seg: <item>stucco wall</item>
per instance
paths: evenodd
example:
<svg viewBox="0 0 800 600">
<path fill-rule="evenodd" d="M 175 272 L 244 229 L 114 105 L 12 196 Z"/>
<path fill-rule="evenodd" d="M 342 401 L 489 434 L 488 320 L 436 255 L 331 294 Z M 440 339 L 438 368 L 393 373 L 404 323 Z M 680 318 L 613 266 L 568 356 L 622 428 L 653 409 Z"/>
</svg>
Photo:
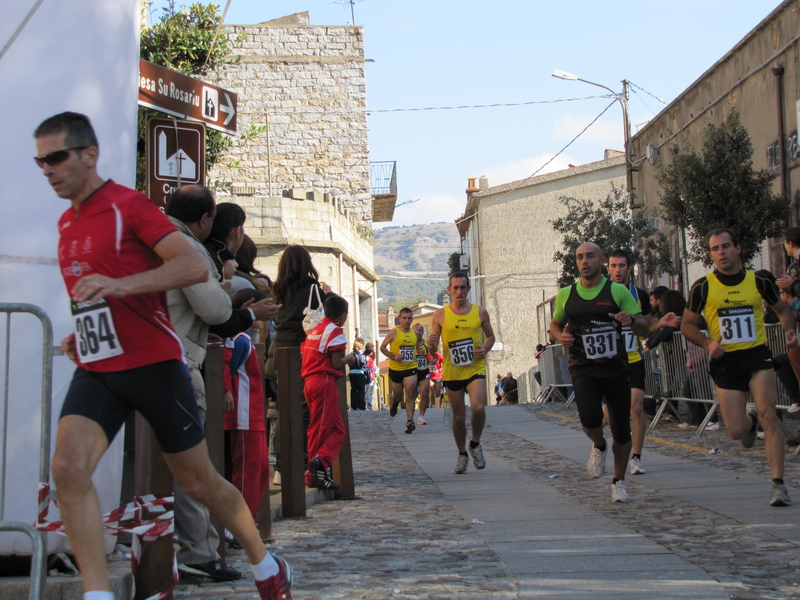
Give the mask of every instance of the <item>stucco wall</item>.
<svg viewBox="0 0 800 600">
<path fill-rule="evenodd" d="M 553 255 L 561 245 L 560 236 L 553 231 L 551 221 L 567 212 L 558 199 L 563 196 L 601 201 L 611 192 L 612 183 L 619 187 L 625 187 L 625 158 L 619 157 L 534 178 L 528 185 L 509 184 L 474 193 L 470 204 L 478 210 L 469 231 L 473 241 L 473 273 L 479 276 L 471 284 L 478 291 L 476 300 L 488 310 L 497 340 L 503 343 L 503 349 L 489 354 L 487 361 L 489 380 L 494 381 L 494 374 L 512 372 L 516 376 L 535 365 L 535 348 L 539 338 L 535 306 L 556 293 L 559 265 L 553 261 Z"/>
</svg>

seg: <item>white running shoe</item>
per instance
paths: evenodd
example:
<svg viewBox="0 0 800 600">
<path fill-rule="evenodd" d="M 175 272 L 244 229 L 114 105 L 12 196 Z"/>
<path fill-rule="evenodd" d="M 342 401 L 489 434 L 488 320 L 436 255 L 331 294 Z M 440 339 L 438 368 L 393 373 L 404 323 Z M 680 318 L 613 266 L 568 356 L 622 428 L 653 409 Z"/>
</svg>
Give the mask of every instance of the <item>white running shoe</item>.
<svg viewBox="0 0 800 600">
<path fill-rule="evenodd" d="M 627 488 L 625 480 L 620 480 L 611 486 L 612 492 L 612 502 L 617 502 L 626 503 L 631 499 L 627 491 Z"/>
<path fill-rule="evenodd" d="M 714 431 L 719 430 L 720 427 L 718 422 L 708 422 L 705 428 L 706 431 Z"/>
<path fill-rule="evenodd" d="M 588 471 L 592 477 L 598 478 L 603 476 L 605 472 L 605 460 L 608 449 L 608 445 L 606 445 L 606 450 L 601 451 L 593 445 L 587 466 Z"/>
<path fill-rule="evenodd" d="M 787 412 L 792 413 L 794 413 L 800 411 L 800 404 L 796 403 L 793 403 L 787 410 Z"/>
<path fill-rule="evenodd" d="M 644 469 L 640 458 L 632 458 L 629 463 L 630 473 L 632 475 L 642 474 L 646 474 L 646 470 Z"/>
<path fill-rule="evenodd" d="M 419 416 L 417 420 L 417 422 L 419 425 L 423 425 L 427 424 L 427 421 L 422 417 L 424 416 Z"/>
</svg>

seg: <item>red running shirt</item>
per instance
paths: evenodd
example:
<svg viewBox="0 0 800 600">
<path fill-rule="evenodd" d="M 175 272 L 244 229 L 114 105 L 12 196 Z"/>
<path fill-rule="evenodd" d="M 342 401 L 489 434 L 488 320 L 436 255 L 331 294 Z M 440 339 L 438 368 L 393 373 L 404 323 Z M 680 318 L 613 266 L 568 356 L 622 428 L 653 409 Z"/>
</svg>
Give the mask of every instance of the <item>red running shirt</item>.
<svg viewBox="0 0 800 600">
<path fill-rule="evenodd" d="M 72 206 L 64 212 L 58 222 L 60 238 L 58 248 L 59 264 L 68 293 L 80 278 L 95 273 L 114 278 L 120 278 L 158 268 L 165 263 L 152 249 L 163 237 L 177 230 L 160 209 L 144 195 L 109 180 L 82 203 L 78 212 Z M 73 306 L 73 314 L 78 313 L 79 317 L 75 323 L 76 343 L 79 347 L 79 365 L 90 371 L 109 372 L 125 370 L 169 360 L 183 360 L 182 345 L 170 322 L 165 292 L 152 292 L 118 298 L 108 297 L 99 305 Z"/>
<path fill-rule="evenodd" d="M 301 375 L 304 378 L 310 375 L 326 373 L 338 378 L 343 376 L 343 371 L 334 369 L 331 362 L 330 353 L 346 350 L 346 339 L 342 329 L 326 317 L 322 322 L 311 330 L 301 345 L 302 360 Z"/>
</svg>

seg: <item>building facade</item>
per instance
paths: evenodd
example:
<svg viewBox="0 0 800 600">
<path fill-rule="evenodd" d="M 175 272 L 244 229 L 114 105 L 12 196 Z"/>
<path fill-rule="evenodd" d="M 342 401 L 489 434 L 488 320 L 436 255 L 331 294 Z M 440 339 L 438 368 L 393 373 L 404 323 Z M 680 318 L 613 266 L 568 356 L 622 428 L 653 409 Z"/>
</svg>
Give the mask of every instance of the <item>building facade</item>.
<svg viewBox="0 0 800 600">
<path fill-rule="evenodd" d="M 607 151 L 608 158 L 601 161 L 490 188 L 487 182 L 478 189 L 471 178 L 467 194 L 467 207 L 459 228 L 465 238 L 471 279 L 472 301 L 486 307 L 496 336 L 496 349 L 487 356 L 487 376 L 511 371 L 516 376 L 535 365 L 536 344 L 546 340 L 549 319 L 537 318 L 537 305 L 554 296 L 558 288 L 559 266 L 552 258 L 561 245 L 561 237 L 553 231 L 551 221 L 566 214 L 566 207 L 558 200 L 563 197 L 601 201 L 612 191 L 612 186 L 625 187 L 625 158 L 616 152 Z"/>
<path fill-rule="evenodd" d="M 669 148 L 674 145 L 691 148 L 700 153 L 707 124 L 721 125 L 733 110 L 738 111 L 743 126 L 748 130 L 754 149 L 754 168 L 772 170 L 776 175 L 773 189 L 775 193 L 785 193 L 791 200 L 791 225 L 797 224 L 800 213 L 800 147 L 798 143 L 798 100 L 800 96 L 800 77 L 798 71 L 800 32 L 800 0 L 785 0 L 733 48 L 636 134 L 630 141 L 633 164 L 634 203 L 640 207 L 656 207 L 660 202 L 660 187 L 656 177 L 659 165 L 669 160 Z M 766 268 L 777 274 L 783 273 L 785 255 L 780 239 L 764 242 L 761 253 L 754 261 L 754 268 Z M 670 283 L 676 288 L 682 285 L 684 290 L 707 270 L 702 264 L 683 264 L 682 280 L 673 279 Z M 672 248 L 681 248 L 683 233 L 667 226 L 664 232 L 670 235 Z"/>
<path fill-rule="evenodd" d="M 208 179 L 214 183 L 218 202 L 231 201 L 243 206 L 248 216 L 245 229 L 260 249 L 257 267 L 274 278 L 283 248 L 293 243 L 309 249 L 321 279 L 350 302 L 351 308 L 346 330 L 351 341 L 357 334 L 374 343 L 377 337 L 377 324 L 372 222 L 372 203 L 366 108 L 366 88 L 363 31 L 360 26 L 310 26 L 307 11 L 255 25 L 229 25 L 224 28 L 233 54 L 210 78 L 214 84 L 238 94 L 238 135 L 223 161 L 210 172 Z"/>
</svg>

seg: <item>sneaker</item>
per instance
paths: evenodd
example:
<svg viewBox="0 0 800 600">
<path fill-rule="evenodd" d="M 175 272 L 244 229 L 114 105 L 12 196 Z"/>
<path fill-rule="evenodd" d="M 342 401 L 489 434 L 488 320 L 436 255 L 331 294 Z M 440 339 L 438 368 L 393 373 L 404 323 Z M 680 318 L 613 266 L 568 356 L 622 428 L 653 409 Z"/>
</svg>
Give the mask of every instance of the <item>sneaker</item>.
<svg viewBox="0 0 800 600">
<path fill-rule="evenodd" d="M 340 485 L 329 478 L 326 470 L 322 462 L 319 458 L 315 458 L 308 462 L 307 469 L 311 476 L 311 486 L 323 490 L 336 490 L 340 488 Z"/>
<path fill-rule="evenodd" d="M 242 545 L 238 541 L 226 527 L 224 530 L 224 537 L 227 544 L 233 549 L 243 549 Z"/>
<path fill-rule="evenodd" d="M 757 435 L 756 429 L 758 424 L 757 416 L 753 413 L 748 413 L 748 415 L 752 421 L 752 426 L 750 430 L 740 439 L 742 446 L 747 449 L 752 448 L 755 442 Z"/>
<path fill-rule="evenodd" d="M 761 431 L 758 431 L 756 437 L 760 440 L 764 440 L 765 438 L 765 432 Z"/>
<path fill-rule="evenodd" d="M 406 434 L 410 434 L 414 431 L 416 427 L 414 424 L 413 420 L 408 420 L 406 425 L 405 432 Z"/>
<path fill-rule="evenodd" d="M 398 409 L 398 404 L 392 404 L 389 411 L 391 417 L 395 417 L 397 415 Z"/>
<path fill-rule="evenodd" d="M 720 427 L 718 422 L 710 422 L 706 424 L 705 431 L 714 431 L 719 430 Z"/>
<path fill-rule="evenodd" d="M 194 564 L 178 565 L 178 571 L 183 574 L 201 577 L 206 577 L 216 581 L 234 581 L 239 579 L 243 576 L 238 570 L 226 564 L 223 559 L 217 558 L 216 560 L 204 563 Z"/>
<path fill-rule="evenodd" d="M 467 472 L 468 463 L 469 461 L 469 457 L 465 455 L 459 454 L 458 459 L 457 465 L 453 472 L 456 474 L 463 474 Z"/>
<path fill-rule="evenodd" d="M 629 501 L 630 497 L 627 491 L 627 488 L 625 480 L 620 480 L 611 486 L 612 492 L 612 502 L 617 502 L 626 503 Z"/>
<path fill-rule="evenodd" d="M 274 473 L 273 482 L 272 480 L 273 485 L 280 486 L 282 482 L 281 476 L 281 472 L 279 471 L 275 471 Z"/>
<path fill-rule="evenodd" d="M 775 507 L 790 506 L 791 502 L 786 486 L 783 484 L 777 484 L 773 482 L 771 489 L 771 500 L 770 505 Z"/>
<path fill-rule="evenodd" d="M 695 428 L 693 427 L 695 426 L 688 423 L 684 422 L 678 425 L 678 427 L 682 429 L 688 429 Z"/>
<path fill-rule="evenodd" d="M 605 471 L 605 459 L 608 449 L 608 445 L 604 451 L 601 451 L 593 445 L 587 466 L 589 472 L 591 476 L 597 478 L 602 477 Z"/>
<path fill-rule="evenodd" d="M 279 569 L 279 573 L 263 581 L 255 581 L 256 587 L 260 595 L 260 600 L 292 600 L 291 589 L 293 578 L 291 565 L 283 559 L 273 554 L 272 556 L 278 564 Z"/>
<path fill-rule="evenodd" d="M 794 413 L 800 411 L 800 404 L 798 403 L 793 403 L 787 410 L 787 412 L 792 413 Z"/>
<path fill-rule="evenodd" d="M 485 469 L 486 464 L 485 457 L 484 459 L 482 448 L 480 444 L 474 448 L 470 447 L 468 443 L 468 452 L 472 457 L 474 466 L 479 470 Z"/>
<path fill-rule="evenodd" d="M 421 416 L 419 416 L 417 420 L 417 423 L 420 425 L 426 425 L 427 423 L 427 421 Z"/>
<path fill-rule="evenodd" d="M 643 474 L 647 474 L 642 464 L 641 459 L 637 458 L 632 458 L 629 464 L 630 474 L 632 475 Z"/>
</svg>

